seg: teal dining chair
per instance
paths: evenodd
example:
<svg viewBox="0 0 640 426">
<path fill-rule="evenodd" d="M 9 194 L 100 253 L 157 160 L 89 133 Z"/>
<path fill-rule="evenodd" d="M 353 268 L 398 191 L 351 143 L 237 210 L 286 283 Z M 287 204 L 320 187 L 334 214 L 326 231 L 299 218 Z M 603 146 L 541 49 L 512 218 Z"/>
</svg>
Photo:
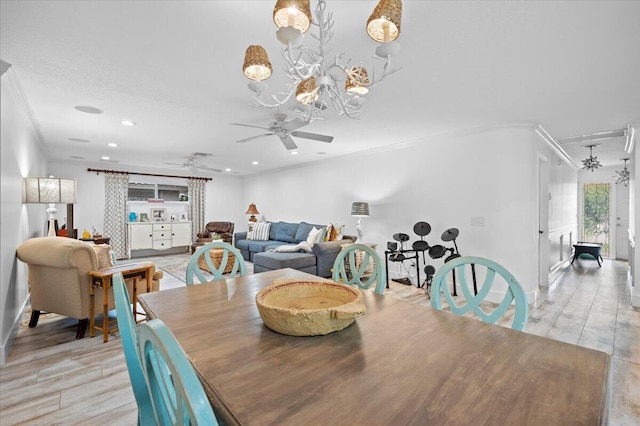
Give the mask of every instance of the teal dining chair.
<svg viewBox="0 0 640 426">
<path fill-rule="evenodd" d="M 136 402 L 138 407 L 138 425 L 155 425 L 155 418 L 149 392 L 142 369 L 141 358 L 138 345 L 138 331 L 136 322 L 132 312 L 132 308 L 126 284 L 121 272 L 113 275 L 112 280 L 113 291 L 117 317 L 117 321 L 128 371 Z"/>
<path fill-rule="evenodd" d="M 186 284 L 191 285 L 196 284 L 195 277 L 202 283 L 222 279 L 224 274 L 229 278 L 246 275 L 246 268 L 243 257 L 239 250 L 230 244 L 220 241 L 215 241 L 202 246 L 194 252 L 188 263 L 186 273 Z M 213 276 L 213 279 L 206 277 L 201 267 L 206 267 Z M 228 265 L 230 255 L 233 255 L 232 266 Z"/>
<path fill-rule="evenodd" d="M 503 267 L 495 262 L 481 257 L 463 256 L 445 263 L 435 274 L 432 281 L 431 298 L 431 305 L 434 309 L 442 310 L 442 302 L 443 296 L 452 312 L 457 315 L 463 315 L 472 311 L 484 322 L 495 324 L 507 311 L 513 302 L 515 307 L 513 322 L 511 328 L 520 331 L 524 330 L 528 316 L 528 309 L 526 293 L 514 276 Z M 503 299 L 489 314 L 485 310 L 491 310 L 491 305 L 485 305 L 484 310 L 481 305 L 493 287 L 496 274 L 502 277 L 507 286 Z M 454 269 L 462 295 L 454 299 L 450 291 L 447 281 L 447 277 Z M 469 274 L 471 275 L 472 285 L 476 284 L 477 277 L 482 275 L 482 269 L 484 269 L 484 281 L 479 287 L 478 294 L 473 294 L 468 283 Z"/>
<path fill-rule="evenodd" d="M 384 264 L 374 249 L 367 245 L 355 243 L 343 248 L 334 261 L 332 277 L 333 281 L 339 282 L 350 285 L 355 285 L 361 289 L 368 289 L 375 284 L 374 291 L 376 293 L 383 294 L 386 286 L 385 278 L 386 276 Z"/>
<path fill-rule="evenodd" d="M 165 323 L 158 319 L 153 319 L 143 324 L 140 328 L 140 347 L 144 375 L 148 385 L 157 424 L 161 426 L 172 425 L 207 425 L 216 426 L 218 422 L 209 401 L 195 372 L 186 355 Z"/>
</svg>

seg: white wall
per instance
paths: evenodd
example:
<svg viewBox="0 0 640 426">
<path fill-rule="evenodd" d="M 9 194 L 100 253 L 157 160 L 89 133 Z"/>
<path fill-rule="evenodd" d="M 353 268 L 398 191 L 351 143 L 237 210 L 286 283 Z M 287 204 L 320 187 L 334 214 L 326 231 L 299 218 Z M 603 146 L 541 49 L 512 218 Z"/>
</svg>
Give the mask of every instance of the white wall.
<svg viewBox="0 0 640 426">
<path fill-rule="evenodd" d="M 39 136 L 33 121 L 30 109 L 25 99 L 13 69 L 9 69 L 0 79 L 1 85 L 0 95 L 1 101 L 1 139 L 0 146 L 1 175 L 0 232 L 1 236 L 0 281 L 0 365 L 4 364 L 22 319 L 22 312 L 29 299 L 26 265 L 17 260 L 15 253 L 16 247 L 29 238 L 42 236 L 47 216 L 45 205 L 27 205 L 22 203 L 22 178 L 27 177 L 47 176 L 46 159 L 39 142 Z"/>
<path fill-rule="evenodd" d="M 426 138 L 392 148 L 321 162 L 307 166 L 251 176 L 245 179 L 244 203 L 254 202 L 265 219 L 275 221 L 306 221 L 312 223 L 345 223 L 347 234 L 355 235 L 355 219 L 349 215 L 352 201 L 365 201 L 369 203 L 371 216 L 364 219 L 365 242 L 378 244 L 378 252 L 382 255 L 393 234 L 403 232 L 416 239 L 412 226 L 419 221 L 431 223 L 432 231 L 426 238 L 430 245 L 440 244 L 441 233 L 449 227 L 459 228 L 458 246 L 462 255 L 477 255 L 495 260 L 512 272 L 525 288 L 531 301 L 537 294 L 537 182 L 538 140 L 530 124 L 498 127 L 461 134 Z M 471 218 L 482 218 L 485 226 L 471 226 Z M 432 260 L 427 257 L 427 263 L 439 267 L 443 260 Z M 392 264 L 390 270 L 392 277 L 395 268 Z"/>
</svg>

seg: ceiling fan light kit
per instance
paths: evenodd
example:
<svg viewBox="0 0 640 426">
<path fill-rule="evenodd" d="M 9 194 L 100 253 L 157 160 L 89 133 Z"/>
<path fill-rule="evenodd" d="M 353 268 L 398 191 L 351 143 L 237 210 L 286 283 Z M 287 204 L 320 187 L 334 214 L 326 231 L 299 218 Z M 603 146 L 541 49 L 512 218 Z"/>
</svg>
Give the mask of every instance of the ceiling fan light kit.
<svg viewBox="0 0 640 426">
<path fill-rule="evenodd" d="M 399 46 L 395 40 L 400 36 L 402 6 L 401 0 L 380 0 L 368 20 L 366 26 L 367 32 L 372 39 L 381 44 L 376 50 L 375 58 L 384 63 L 380 74 L 370 73 L 361 65 L 356 67 L 349 65 L 350 59 L 341 62 L 347 55 L 342 53 L 330 56 L 324 54 L 330 51 L 328 45 L 333 36 L 333 15 L 329 12 L 325 18 L 326 4 L 324 0 L 319 0 L 315 10 L 315 19 L 312 19 L 309 0 L 278 0 L 274 8 L 273 19 L 278 29 L 275 37 L 286 46 L 281 52 L 285 63 L 284 72 L 291 82 L 284 90 L 266 97 L 265 93 L 268 88 L 262 81 L 270 77 L 273 71 L 266 51 L 262 46 L 254 45 L 247 49 L 243 66 L 243 74 L 252 81 L 249 85 L 250 90 L 255 93 L 254 100 L 257 106 L 268 108 L 276 108 L 287 105 L 301 114 L 307 121 L 331 104 L 339 115 L 345 115 L 350 118 L 358 118 L 366 95 L 373 86 L 401 69 L 391 65 L 391 57 L 398 52 Z M 316 49 L 303 45 L 303 34 L 308 31 L 312 24 L 316 27 L 318 33 L 310 36 L 319 43 Z M 311 81 L 315 84 L 312 88 Z"/>
</svg>

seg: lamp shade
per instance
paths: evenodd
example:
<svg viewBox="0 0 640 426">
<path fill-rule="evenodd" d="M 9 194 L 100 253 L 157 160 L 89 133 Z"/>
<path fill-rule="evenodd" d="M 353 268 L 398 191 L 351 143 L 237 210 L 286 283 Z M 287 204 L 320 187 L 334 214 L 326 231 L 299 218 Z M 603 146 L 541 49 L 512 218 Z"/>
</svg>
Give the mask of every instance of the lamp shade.
<svg viewBox="0 0 640 426">
<path fill-rule="evenodd" d="M 251 45 L 246 50 L 243 66 L 243 73 L 248 78 L 255 81 L 261 81 L 270 77 L 272 72 L 272 66 L 269 60 L 266 50 L 261 45 Z"/>
<path fill-rule="evenodd" d="M 309 30 L 312 21 L 312 17 L 310 9 L 310 0 L 278 0 L 274 8 L 273 16 L 274 22 L 278 28 L 287 27 L 287 26 L 295 28 L 302 33 L 304 33 Z"/>
<path fill-rule="evenodd" d="M 76 203 L 76 180 L 70 179 L 47 177 L 49 178 L 23 178 L 23 203 L 42 203 L 46 204 L 51 203 L 58 203 L 71 204 Z"/>
<path fill-rule="evenodd" d="M 353 202 L 352 205 L 351 212 L 351 216 L 355 216 L 360 217 L 369 216 L 369 207 L 368 203 L 364 202 Z"/>
<path fill-rule="evenodd" d="M 300 82 L 297 87 L 296 92 L 296 100 L 302 103 L 307 104 L 311 104 L 315 102 L 318 98 L 317 89 L 317 83 L 315 77 L 311 77 L 307 79 Z"/>
<path fill-rule="evenodd" d="M 255 204 L 253 203 L 251 203 L 248 208 L 245 214 L 250 214 L 252 215 L 259 214 L 259 212 L 257 209 Z"/>
<path fill-rule="evenodd" d="M 370 82 L 367 71 L 364 67 L 353 67 L 347 74 L 347 78 L 345 84 L 345 90 L 350 93 L 361 95 L 367 94 L 369 90 L 367 86 L 371 83 Z"/>
<path fill-rule="evenodd" d="M 402 5 L 401 0 L 380 0 L 367 22 L 367 32 L 374 41 L 382 43 L 387 43 L 396 40 L 400 34 L 400 28 L 402 9 Z"/>
</svg>

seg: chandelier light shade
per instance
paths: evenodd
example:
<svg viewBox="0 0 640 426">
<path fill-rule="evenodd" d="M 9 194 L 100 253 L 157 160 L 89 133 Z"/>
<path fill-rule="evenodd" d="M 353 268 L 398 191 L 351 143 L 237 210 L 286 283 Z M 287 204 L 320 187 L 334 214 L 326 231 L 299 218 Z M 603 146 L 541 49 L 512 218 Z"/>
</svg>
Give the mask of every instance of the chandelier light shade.
<svg viewBox="0 0 640 426">
<path fill-rule="evenodd" d="M 614 183 L 618 184 L 622 183 L 626 187 L 627 187 L 630 181 L 630 172 L 627 167 L 627 162 L 630 158 L 623 158 L 624 164 L 624 169 L 620 171 L 616 171 L 614 177 L 616 178 L 616 182 Z"/>
<path fill-rule="evenodd" d="M 269 60 L 266 50 L 261 45 L 251 45 L 246 50 L 243 66 L 243 73 L 248 78 L 255 81 L 261 81 L 270 77 L 272 73 L 272 66 Z"/>
<path fill-rule="evenodd" d="M 313 104 L 317 99 L 317 83 L 315 77 L 311 77 L 308 79 L 300 82 L 297 87 L 296 92 L 296 100 L 302 103 L 307 104 Z"/>
<path fill-rule="evenodd" d="M 400 29 L 402 9 L 402 5 L 401 0 L 380 0 L 367 22 L 367 32 L 374 41 L 381 43 L 388 43 L 397 39 L 400 34 Z"/>
<path fill-rule="evenodd" d="M 23 203 L 36 204 L 49 204 L 47 211 L 49 214 L 49 227 L 48 236 L 56 237 L 55 230 L 55 219 L 54 215 L 57 211 L 54 204 L 73 204 L 77 202 L 76 187 L 76 180 L 50 177 L 45 178 L 23 178 Z"/>
<path fill-rule="evenodd" d="M 251 203 L 248 208 L 245 214 L 250 214 L 251 216 L 249 219 L 250 222 L 257 222 L 255 215 L 260 213 L 259 212 L 257 209 L 255 204 L 253 203 Z"/>
<path fill-rule="evenodd" d="M 245 56 L 243 71 L 248 78 L 254 80 L 247 85 L 253 93 L 254 105 L 274 109 L 288 108 L 297 113 L 306 121 L 314 119 L 331 105 L 338 115 L 354 119 L 359 118 L 366 94 L 377 84 L 402 69 L 390 60 L 401 48 L 395 40 L 399 37 L 402 6 L 401 0 L 383 0 L 378 3 L 366 26 L 368 32 L 374 40 L 380 43 L 375 49 L 375 58 L 382 66 L 354 67 L 352 60 L 345 52 L 337 52 L 330 44 L 336 32 L 332 14 L 327 9 L 327 1 L 318 0 L 312 17 L 309 0 L 277 0 L 273 13 L 274 22 L 278 28 L 275 36 L 284 46 L 281 52 L 284 76 L 288 81 L 287 85 L 268 94 L 268 87 L 260 82 L 271 74 L 272 68 L 266 53 L 261 46 L 250 46 Z M 309 30 L 313 23 L 313 31 L 309 31 L 313 42 L 307 46 L 302 33 Z"/>
<path fill-rule="evenodd" d="M 288 27 L 292 27 L 303 33 L 307 32 L 311 26 L 312 18 L 309 0 L 278 0 L 274 8 L 273 17 L 274 23 L 279 28 Z"/>
<path fill-rule="evenodd" d="M 347 78 L 345 84 L 345 90 L 349 93 L 361 95 L 366 95 L 369 91 L 368 87 L 370 83 L 368 76 L 367 70 L 363 67 L 353 67 L 351 70 L 347 71 Z"/>
<path fill-rule="evenodd" d="M 592 148 L 599 145 L 588 145 L 584 147 L 588 147 L 590 149 L 590 153 L 589 157 L 583 160 L 582 161 L 583 165 L 583 169 L 592 171 L 592 172 L 601 167 L 601 163 L 600 162 L 597 158 L 592 155 Z"/>
</svg>

